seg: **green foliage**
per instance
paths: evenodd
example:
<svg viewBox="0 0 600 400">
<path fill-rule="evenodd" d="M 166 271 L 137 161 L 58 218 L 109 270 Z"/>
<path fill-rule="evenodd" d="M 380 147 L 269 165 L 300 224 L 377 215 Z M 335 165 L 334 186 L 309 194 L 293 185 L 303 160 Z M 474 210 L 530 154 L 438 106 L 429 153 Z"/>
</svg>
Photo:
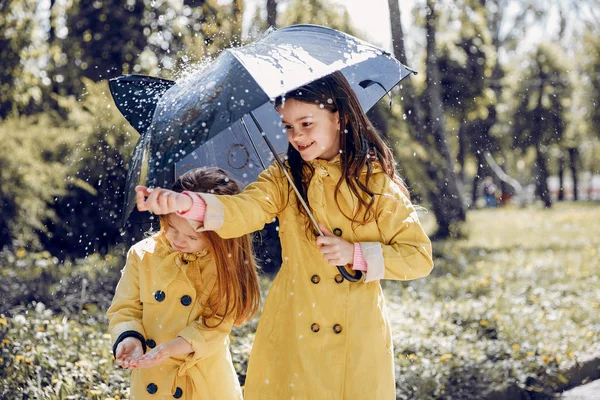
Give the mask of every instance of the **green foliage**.
<svg viewBox="0 0 600 400">
<path fill-rule="evenodd" d="M 587 108 L 586 113 L 589 116 L 591 133 L 600 139 L 600 48 L 600 37 L 597 32 L 586 32 L 583 37 L 584 47 L 584 57 L 583 61 L 584 65 L 584 76 L 585 92 L 588 102 L 583 106 Z"/>
<path fill-rule="evenodd" d="M 561 205 L 551 211 L 535 208 L 472 211 L 467 222 L 473 239 L 435 243 L 435 269 L 430 277 L 410 282 L 382 282 L 393 332 L 398 399 L 430 398 L 435 399 L 479 398 L 489 389 L 502 384 L 515 384 L 532 395 L 549 397 L 568 380 L 561 372 L 575 365 L 580 357 L 600 350 L 600 307 L 596 291 L 600 265 L 600 225 L 589 222 L 600 219 L 600 211 L 594 205 Z M 72 263 L 60 263 L 47 254 L 28 253 L 22 249 L 14 253 L 0 252 L 0 272 L 11 287 L 0 286 L 0 298 L 7 299 L 0 311 L 0 397 L 75 398 L 103 399 L 114 396 L 127 397 L 129 373 L 113 365 L 105 315 L 124 261 L 122 249 L 111 257 L 92 256 Z M 231 347 L 235 368 L 243 385 L 258 316 L 249 323 L 233 330 Z M 35 285 L 34 280 L 44 273 L 50 295 L 38 296 L 43 284 Z M 269 290 L 270 280 L 263 279 L 260 284 L 263 295 Z M 81 279 L 88 279 L 88 289 L 81 295 Z M 25 301 L 17 301 L 15 293 L 20 293 Z"/>
<path fill-rule="evenodd" d="M 58 220 L 53 205 L 58 197 L 66 195 L 67 189 L 64 178 L 69 168 L 64 162 L 64 158 L 70 153 L 77 140 L 73 133 L 61 129 L 45 116 L 39 117 L 20 117 L 12 118 L 0 124 L 0 135 L 3 139 L 3 144 L 0 148 L 0 203 L 2 207 L 2 217 L 0 221 L 0 244 L 9 244 L 14 240 L 18 245 L 40 247 L 41 242 L 39 235 L 48 232 L 45 222 Z"/>
<path fill-rule="evenodd" d="M 12 310 L 17 314 L 11 318 L 0 314 L 0 338 L 2 338 L 0 362 L 0 395 L 4 398 L 16 398 L 61 399 L 73 398 L 100 399 L 119 397 L 124 398 L 128 397 L 129 383 L 127 376 L 121 371 L 115 369 L 111 356 L 110 335 L 105 333 L 105 325 L 96 322 L 82 321 L 54 313 L 39 303 L 34 306 Z"/>
<path fill-rule="evenodd" d="M 137 59 L 137 55 L 143 51 L 147 43 L 147 38 L 144 32 L 143 17 L 146 3 L 142 0 L 97 0 L 92 2 L 88 1 L 74 1 L 71 7 L 66 10 L 66 26 L 69 31 L 69 35 L 60 41 L 60 45 L 66 56 L 60 64 L 56 65 L 56 72 L 65 76 L 67 82 L 78 80 L 81 76 L 97 81 L 107 77 L 120 75 L 124 72 L 132 71 Z"/>
<path fill-rule="evenodd" d="M 128 162 L 137 134 L 129 135 L 131 129 L 109 99 L 106 82 L 95 84 L 88 80 L 87 85 L 88 93 L 80 103 L 72 98 L 59 98 L 61 105 L 68 113 L 67 121 L 52 119 L 46 116 L 10 118 L 0 124 L 0 133 L 5 140 L 0 152 L 0 197 L 3 207 L 3 217 L 0 226 L 0 243 L 6 245 L 16 241 L 17 245 L 49 250 L 54 254 L 67 250 L 67 254 L 77 254 L 81 256 L 99 249 L 106 252 L 109 246 L 120 240 L 119 223 Z"/>
<path fill-rule="evenodd" d="M 550 43 L 544 43 L 531 53 L 526 62 L 528 67 L 524 72 L 520 71 L 516 72 L 519 76 L 518 83 L 512 95 L 517 101 L 516 107 L 513 111 L 514 148 L 522 148 L 544 144 L 549 144 L 560 140 L 564 132 L 566 115 L 571 99 L 571 85 L 568 74 L 569 66 L 560 48 Z"/>
<path fill-rule="evenodd" d="M 24 66 L 21 61 L 25 54 L 27 49 L 31 42 L 32 25 L 33 14 L 35 10 L 35 3 L 19 0 L 7 0 L 0 3 L 0 118 L 4 118 L 13 111 L 22 111 L 27 109 L 31 102 L 40 100 L 41 95 L 37 87 L 26 85 L 25 78 Z"/>
<path fill-rule="evenodd" d="M 98 251 L 107 252 L 110 246 L 121 240 L 120 221 L 128 163 L 138 136 L 127 123 L 116 108 L 109 94 L 106 82 L 94 83 L 85 79 L 87 93 L 80 102 L 72 98 L 60 98 L 60 104 L 68 112 L 69 118 L 64 124 L 64 129 L 72 132 L 78 137 L 77 145 L 72 147 L 64 162 L 70 166 L 68 173 L 65 177 L 68 193 L 57 200 L 55 207 L 58 218 L 56 222 L 50 222 L 49 227 L 53 235 L 46 240 L 47 249 L 54 253 L 54 249 L 67 250 L 67 254 L 81 256 Z"/>
<path fill-rule="evenodd" d="M 306 1 L 300 0 L 292 0 L 288 3 L 284 12 L 279 20 L 283 22 L 280 26 L 286 26 L 296 24 L 314 24 L 327 26 L 336 29 L 352 34 L 354 29 L 350 23 L 350 18 L 348 12 L 344 8 L 343 12 L 334 11 L 334 9 L 323 0 L 310 0 Z"/>
</svg>

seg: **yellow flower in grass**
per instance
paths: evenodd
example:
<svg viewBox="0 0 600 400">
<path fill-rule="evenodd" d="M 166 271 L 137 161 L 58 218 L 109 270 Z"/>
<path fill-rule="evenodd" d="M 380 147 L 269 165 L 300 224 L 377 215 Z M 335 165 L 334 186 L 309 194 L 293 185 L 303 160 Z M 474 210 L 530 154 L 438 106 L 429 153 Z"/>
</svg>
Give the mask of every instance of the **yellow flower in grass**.
<svg viewBox="0 0 600 400">
<path fill-rule="evenodd" d="M 414 361 L 416 358 L 416 354 L 412 353 L 407 356 L 407 357 L 410 361 Z"/>
<path fill-rule="evenodd" d="M 481 319 L 480 324 L 483 327 L 487 327 L 488 325 L 488 321 L 486 320 L 482 320 Z"/>
<path fill-rule="evenodd" d="M 27 253 L 25 249 L 24 248 L 20 248 L 16 251 L 15 256 L 16 254 L 17 258 L 21 258 L 25 257 Z"/>
<path fill-rule="evenodd" d="M 2 325 L 6 326 L 7 324 L 7 320 L 4 318 L 0 318 L 0 325 Z"/>
<path fill-rule="evenodd" d="M 536 354 L 535 353 L 531 351 L 530 351 L 526 353 L 527 356 L 532 357 Z"/>
<path fill-rule="evenodd" d="M 15 358 L 15 362 L 18 362 L 16 363 L 23 361 L 25 357 L 22 355 L 17 355 Z"/>
<path fill-rule="evenodd" d="M 520 345 L 516 343 L 511 346 L 511 347 L 514 352 L 519 352 L 520 350 Z"/>
<path fill-rule="evenodd" d="M 2 342 L 2 344 L 7 345 L 11 343 L 12 342 L 8 339 L 3 339 Z"/>
<path fill-rule="evenodd" d="M 551 360 L 551 358 L 547 355 L 543 355 L 541 358 L 541 359 L 545 364 L 549 364 Z"/>
<path fill-rule="evenodd" d="M 442 362 L 446 362 L 452 359 L 453 357 L 453 355 L 449 353 L 447 353 L 440 356 L 440 361 Z"/>
</svg>

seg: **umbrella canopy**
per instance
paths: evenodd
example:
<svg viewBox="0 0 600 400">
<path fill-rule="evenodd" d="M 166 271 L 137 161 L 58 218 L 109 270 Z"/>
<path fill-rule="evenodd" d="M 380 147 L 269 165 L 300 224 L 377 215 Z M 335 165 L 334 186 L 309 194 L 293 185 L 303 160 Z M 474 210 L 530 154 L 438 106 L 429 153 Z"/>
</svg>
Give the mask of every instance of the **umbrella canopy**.
<svg viewBox="0 0 600 400">
<path fill-rule="evenodd" d="M 124 223 L 135 205 L 135 186 L 141 184 L 152 186 L 169 186 L 180 171 L 196 166 L 219 166 L 229 171 L 245 185 L 253 181 L 264 166 L 269 164 L 273 158 L 261 139 L 263 130 L 276 152 L 283 152 L 288 145 L 272 103 L 275 98 L 301 86 L 337 71 L 342 72 L 355 92 L 364 110 L 368 110 L 399 82 L 414 71 L 403 65 L 386 51 L 337 30 L 315 25 L 295 25 L 277 30 L 270 30 L 262 38 L 246 46 L 224 50 L 213 62 L 191 73 L 175 83 L 154 78 L 131 80 L 121 86 L 130 77 L 122 77 L 111 81 L 111 90 L 119 108 L 134 127 L 139 128 L 142 135 L 135 148 L 128 175 L 123 219 Z M 139 103 L 125 95 L 115 96 L 118 87 L 120 92 L 149 93 L 160 98 L 153 108 L 152 100 Z M 137 90 L 131 87 L 133 82 L 141 86 Z M 260 121 L 261 129 L 251 122 Z"/>
</svg>

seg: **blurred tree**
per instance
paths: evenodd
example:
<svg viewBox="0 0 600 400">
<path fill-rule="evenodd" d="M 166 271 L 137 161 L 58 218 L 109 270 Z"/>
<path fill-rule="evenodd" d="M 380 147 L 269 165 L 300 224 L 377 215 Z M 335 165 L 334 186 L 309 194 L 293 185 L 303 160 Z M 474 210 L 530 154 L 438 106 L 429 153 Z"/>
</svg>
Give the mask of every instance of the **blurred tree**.
<svg viewBox="0 0 600 400">
<path fill-rule="evenodd" d="M 437 57 L 436 42 L 437 16 L 433 2 L 428 0 L 425 25 L 427 46 L 426 59 L 426 87 L 418 97 L 411 81 L 403 81 L 402 88 L 406 95 L 403 100 L 404 115 L 409 122 L 408 126 L 411 132 L 411 136 L 430 152 L 425 158 L 421 158 L 430 184 L 428 185 L 429 197 L 438 225 L 438 229 L 435 236 L 441 238 L 458 234 L 458 226 L 466 217 L 464 205 L 462 196 L 454 169 L 454 159 L 451 154 L 446 131 L 443 109 L 439 70 Z M 394 0 L 389 0 L 390 18 L 395 55 L 401 62 L 406 63 L 404 40 L 400 11 L 398 2 Z M 434 148 L 437 156 L 431 156 Z"/>
<path fill-rule="evenodd" d="M 10 117 L 0 124 L 0 135 L 4 143 L 0 147 L 0 204 L 2 208 L 2 216 L 0 220 L 0 246 L 26 246 L 37 251 L 42 249 L 42 237 L 52 233 L 46 224 L 47 221 L 56 221 L 57 217 L 53 207 L 57 198 L 66 194 L 65 176 L 69 167 L 64 161 L 67 156 L 75 145 L 76 136 L 52 126 L 53 122 L 43 115 L 39 117 Z"/>
<path fill-rule="evenodd" d="M 536 186 L 536 192 L 548 208 L 552 205 L 547 183 L 548 176 L 547 151 L 549 144 L 558 142 L 562 139 L 565 129 L 566 113 L 570 105 L 572 88 L 569 79 L 568 72 L 569 68 L 560 48 L 553 44 L 543 43 L 532 53 L 527 61 L 528 66 L 523 73 L 519 72 L 518 82 L 513 95 L 517 100 L 517 104 L 513 112 L 513 121 L 514 147 L 524 149 L 530 147 L 535 148 L 536 156 L 533 175 Z"/>
<path fill-rule="evenodd" d="M 588 127 L 596 137 L 600 138 L 600 26 L 596 26 L 595 30 L 590 31 L 585 33 L 582 38 L 583 48 L 583 66 L 582 77 L 588 104 L 581 104 L 587 108 L 586 113 L 588 117 L 589 123 Z"/>
<path fill-rule="evenodd" d="M 286 26 L 296 24 L 313 24 L 326 26 L 352 34 L 354 32 L 348 11 L 344 8 L 335 9 L 325 0 L 289 0 L 285 9 L 281 16 L 281 26 Z"/>
<path fill-rule="evenodd" d="M 33 2 L 22 0 L 6 0 L 0 2 L 0 119 L 6 118 L 12 111 L 21 112 L 31 108 L 33 104 L 41 99 L 42 95 L 40 88 L 28 79 L 25 67 L 24 55 L 31 50 L 30 46 L 32 42 L 32 33 L 36 25 L 34 21 L 34 14 L 37 8 Z"/>
<path fill-rule="evenodd" d="M 447 117 L 451 119 L 451 124 L 458 127 L 457 160 L 459 167 L 459 177 L 461 182 L 466 183 L 465 164 L 468 156 L 474 157 L 477 168 L 472 184 L 472 192 L 471 205 L 475 203 L 480 194 L 478 190 L 480 181 L 483 177 L 495 174 L 485 159 L 486 152 L 501 152 L 500 147 L 490 132 L 497 120 L 496 115 L 497 95 L 501 89 L 500 79 L 503 73 L 496 56 L 497 52 L 488 28 L 488 22 L 485 0 L 465 0 L 454 3 L 456 7 L 447 9 L 441 17 L 443 22 L 441 26 L 452 27 L 458 23 L 459 29 L 450 28 L 445 31 L 445 40 L 441 40 L 438 55 L 438 62 L 441 75 L 442 95 Z"/>
<path fill-rule="evenodd" d="M 76 142 L 62 158 L 63 163 L 69 167 L 63 177 L 66 187 L 66 192 L 55 200 L 54 208 L 57 218 L 47 221 L 46 225 L 52 234 L 42 237 L 45 248 L 54 254 L 64 257 L 81 257 L 97 252 L 104 254 L 115 244 L 130 236 L 121 237 L 120 219 L 123 202 L 123 192 L 129 161 L 137 136 L 122 118 L 108 97 L 107 81 L 95 83 L 84 77 L 87 93 L 79 102 L 73 97 L 61 97 L 61 106 L 69 111 L 69 118 L 64 124 L 64 131 L 76 136 Z"/>
<path fill-rule="evenodd" d="M 147 45 L 147 37 L 144 31 L 143 19 L 145 10 L 144 0 L 75 0 L 70 8 L 66 9 L 66 21 L 65 26 L 68 30 L 68 35 L 62 40 L 61 47 L 66 56 L 62 64 L 57 65 L 57 73 L 61 73 L 66 78 L 70 78 L 77 82 L 79 77 L 85 77 L 97 81 L 110 77 L 132 72 L 138 56 Z"/>
</svg>

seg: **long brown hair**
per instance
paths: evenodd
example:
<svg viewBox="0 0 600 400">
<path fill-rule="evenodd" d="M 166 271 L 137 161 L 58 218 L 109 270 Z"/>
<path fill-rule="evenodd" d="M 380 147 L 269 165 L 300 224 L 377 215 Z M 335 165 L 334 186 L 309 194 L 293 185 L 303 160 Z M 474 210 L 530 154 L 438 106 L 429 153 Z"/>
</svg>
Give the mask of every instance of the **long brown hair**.
<svg viewBox="0 0 600 400">
<path fill-rule="evenodd" d="M 369 183 L 375 166 L 378 165 L 399 187 L 409 199 L 410 195 L 403 181 L 396 173 L 392 151 L 383 141 L 363 110 L 353 90 L 344 76 L 340 71 L 332 74 L 289 92 L 285 95 L 276 99 L 275 106 L 279 106 L 287 100 L 292 99 L 319 106 L 333 113 L 338 112 L 340 121 L 340 140 L 342 177 L 338 182 L 335 189 L 334 197 L 339 208 L 338 196 L 340 187 L 344 181 L 352 193 L 359 201 L 359 206 L 355 215 L 351 216 L 343 214 L 355 223 L 366 223 L 374 218 L 373 206 L 375 201 L 375 195 L 381 195 L 369 189 Z M 314 168 L 303 160 L 299 152 L 290 144 L 287 151 L 287 162 L 295 184 L 308 204 L 307 194 L 308 185 L 314 173 Z M 306 213 L 298 201 L 299 211 L 306 216 Z M 363 182 L 361 176 L 366 168 L 366 174 Z M 364 209 L 363 218 L 358 217 Z"/>
<path fill-rule="evenodd" d="M 253 255 L 250 235 L 245 235 L 238 238 L 224 239 L 212 231 L 206 231 L 199 234 L 208 242 L 216 264 L 217 273 L 216 296 L 211 296 L 214 300 L 209 306 L 211 313 L 205 317 L 205 321 L 212 317 L 220 317 L 221 321 L 216 326 L 220 325 L 224 316 L 233 313 L 236 326 L 253 317 L 258 310 L 261 300 L 257 274 L 257 266 Z M 190 170 L 178 177 L 172 187 L 172 191 L 179 192 L 187 191 L 209 193 L 220 195 L 232 195 L 240 193 L 240 187 L 223 169 L 211 167 L 204 167 Z"/>
</svg>

